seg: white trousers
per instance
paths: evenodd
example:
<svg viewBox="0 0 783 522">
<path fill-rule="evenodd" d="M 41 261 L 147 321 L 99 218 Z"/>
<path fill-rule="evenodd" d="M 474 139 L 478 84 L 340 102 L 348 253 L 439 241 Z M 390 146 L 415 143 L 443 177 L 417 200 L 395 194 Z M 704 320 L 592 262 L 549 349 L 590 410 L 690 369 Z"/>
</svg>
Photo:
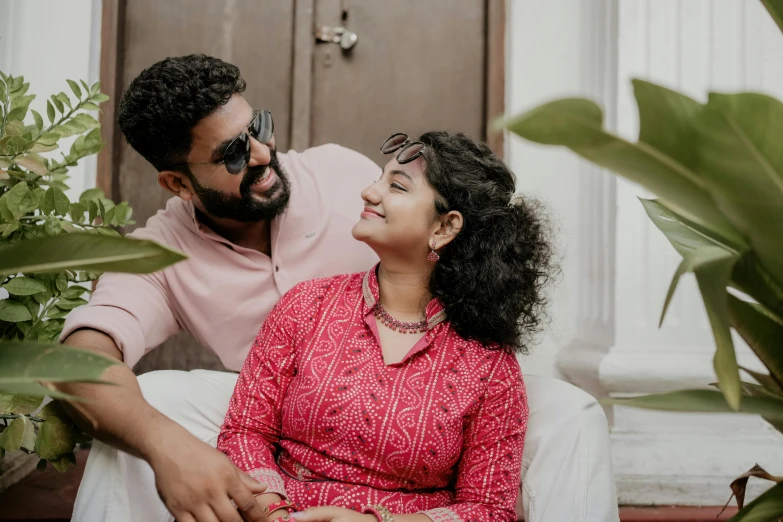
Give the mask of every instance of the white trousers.
<svg viewBox="0 0 783 522">
<path fill-rule="evenodd" d="M 521 505 L 518 501 L 518 514 L 528 522 L 618 522 L 619 518 L 606 419 L 602 410 L 591 396 L 569 384 L 552 378 L 529 375 L 525 377 L 530 411 L 523 460 Z M 170 522 L 174 520 L 157 495 L 153 471 L 146 462 L 95 440 L 91 450 L 75 504 L 72 522 Z M 237 374 L 202 370 L 187 371 L 157 371 L 139 376 L 139 382 L 145 399 L 154 407 L 187 429 L 196 437 L 214 447 L 237 378 Z"/>
</svg>

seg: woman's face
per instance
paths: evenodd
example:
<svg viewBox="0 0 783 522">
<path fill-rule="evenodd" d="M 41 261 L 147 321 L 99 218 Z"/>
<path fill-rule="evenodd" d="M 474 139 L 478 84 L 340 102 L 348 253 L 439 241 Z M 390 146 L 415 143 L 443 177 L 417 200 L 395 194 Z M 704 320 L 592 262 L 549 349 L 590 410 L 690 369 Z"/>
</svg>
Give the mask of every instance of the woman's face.
<svg viewBox="0 0 783 522">
<path fill-rule="evenodd" d="M 424 163 L 422 157 L 401 166 L 394 158 L 384 168 L 381 177 L 361 193 L 365 207 L 358 222 L 354 225 L 352 233 L 355 238 L 368 244 L 378 253 L 391 252 L 400 257 L 409 257 L 413 260 L 425 260 L 430 248 L 430 241 L 435 240 L 441 223 L 434 206 L 436 192 L 428 183 L 424 174 Z"/>
</svg>

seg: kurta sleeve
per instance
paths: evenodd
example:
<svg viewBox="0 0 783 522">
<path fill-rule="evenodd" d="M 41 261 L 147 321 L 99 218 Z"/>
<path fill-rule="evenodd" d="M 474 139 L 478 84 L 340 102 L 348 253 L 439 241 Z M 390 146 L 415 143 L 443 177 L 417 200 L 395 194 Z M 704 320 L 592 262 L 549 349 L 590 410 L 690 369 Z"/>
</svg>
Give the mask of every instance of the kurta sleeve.
<svg viewBox="0 0 783 522">
<path fill-rule="evenodd" d="M 454 502 L 450 506 L 421 512 L 436 522 L 479 521 L 515 522 L 516 518 L 515 508 L 516 498 L 519 490 L 522 456 L 528 413 L 526 394 L 520 368 L 513 356 L 504 354 L 491 377 L 481 404 L 465 431 L 463 446 L 456 477 Z"/>
<path fill-rule="evenodd" d="M 300 289 L 296 286 L 284 296 L 273 309 L 262 326 L 240 373 L 218 440 L 218 449 L 227 455 L 234 464 L 268 487 L 267 492 L 286 496 L 282 477 L 275 458 L 281 431 L 281 417 L 282 399 L 295 371 L 295 351 L 297 327 L 297 299 Z"/>
</svg>

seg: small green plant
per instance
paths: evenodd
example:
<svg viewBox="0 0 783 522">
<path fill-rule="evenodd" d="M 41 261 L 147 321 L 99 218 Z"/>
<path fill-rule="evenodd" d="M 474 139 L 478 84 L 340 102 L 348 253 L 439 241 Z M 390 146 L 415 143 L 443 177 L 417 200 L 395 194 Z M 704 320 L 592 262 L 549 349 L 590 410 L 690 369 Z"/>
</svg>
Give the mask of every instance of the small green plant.
<svg viewBox="0 0 783 522">
<path fill-rule="evenodd" d="M 87 303 L 84 297 L 92 291 L 85 283 L 93 281 L 104 271 L 149 273 L 183 259 L 184 255 L 151 242 L 122 238 L 114 227 L 132 224 L 130 206 L 124 202 L 115 205 L 100 189 L 88 189 L 73 203 L 66 195 L 69 168 L 85 157 L 99 152 L 102 147 L 99 122 L 88 113 L 99 109 L 98 105 L 108 99 L 97 83 L 91 86 L 83 82 L 67 81 L 73 97 L 61 92 L 46 100 L 46 124 L 43 116 L 29 107 L 35 96 L 28 94 L 29 84 L 21 77 L 9 76 L 0 71 L 0 458 L 7 452 L 22 450 L 40 456 L 39 469 L 49 463 L 62 472 L 76 460 L 73 453 L 76 443 L 90 439 L 76 428 L 57 402 L 50 402 L 43 406 L 44 397 L 77 400 L 56 390 L 57 382 L 98 382 L 103 371 L 116 362 L 84 351 L 56 344 L 66 317 L 72 309 Z M 60 141 L 72 139 L 68 153 L 58 152 Z"/>
</svg>

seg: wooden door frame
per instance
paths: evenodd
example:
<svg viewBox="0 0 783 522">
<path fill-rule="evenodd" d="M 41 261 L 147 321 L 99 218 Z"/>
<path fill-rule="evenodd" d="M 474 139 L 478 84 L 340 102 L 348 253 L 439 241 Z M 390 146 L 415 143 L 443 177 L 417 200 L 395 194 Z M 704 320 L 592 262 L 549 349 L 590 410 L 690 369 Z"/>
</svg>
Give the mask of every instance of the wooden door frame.
<svg viewBox="0 0 783 522">
<path fill-rule="evenodd" d="M 127 0 L 102 0 L 100 72 L 101 90 L 110 96 L 110 101 L 104 104 L 99 118 L 104 149 L 99 153 L 97 163 L 96 186 L 102 189 L 109 199 L 119 197 L 119 182 L 118 178 L 122 135 L 117 124 L 117 110 L 122 91 L 122 55 L 118 52 L 124 46 L 124 31 Z M 506 0 L 486 0 L 486 58 L 484 111 L 485 115 L 485 134 L 488 145 L 499 156 L 504 157 L 505 147 L 505 133 L 492 128 L 493 119 L 505 112 L 506 34 Z M 312 33 L 315 0 L 295 0 L 295 21 L 291 115 L 291 149 L 302 150 L 309 146 L 312 85 L 312 60 L 314 43 Z"/>
</svg>

